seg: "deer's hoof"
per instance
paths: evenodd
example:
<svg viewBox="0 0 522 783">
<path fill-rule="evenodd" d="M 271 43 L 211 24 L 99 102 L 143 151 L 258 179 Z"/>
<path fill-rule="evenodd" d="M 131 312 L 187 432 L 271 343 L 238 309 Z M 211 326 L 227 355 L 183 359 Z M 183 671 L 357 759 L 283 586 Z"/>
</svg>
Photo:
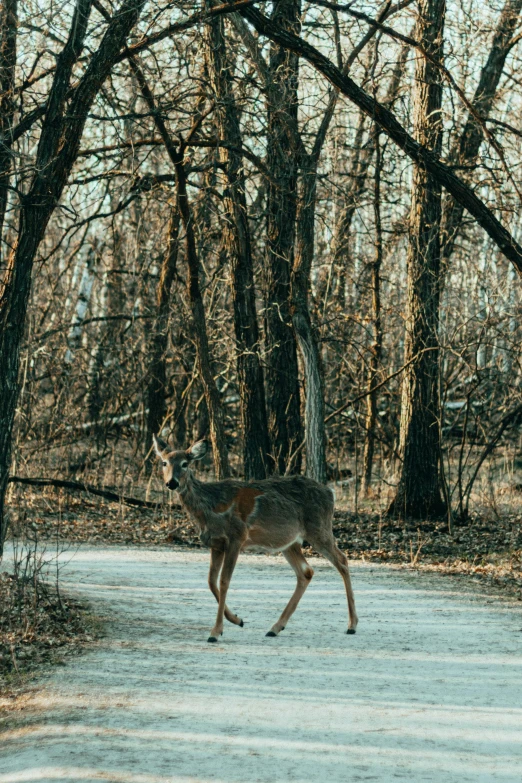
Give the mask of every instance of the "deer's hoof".
<svg viewBox="0 0 522 783">
<path fill-rule="evenodd" d="M 211 636 L 207 639 L 208 643 L 217 643 L 218 641 L 217 637 Z"/>
<path fill-rule="evenodd" d="M 349 628 L 346 633 L 349 634 L 355 634 L 357 630 Z"/>
<path fill-rule="evenodd" d="M 241 618 L 239 625 L 242 629 L 244 626 L 244 622 Z"/>
<path fill-rule="evenodd" d="M 271 631 L 270 631 L 266 633 L 266 637 L 275 637 L 278 635 L 275 632 Z"/>
</svg>

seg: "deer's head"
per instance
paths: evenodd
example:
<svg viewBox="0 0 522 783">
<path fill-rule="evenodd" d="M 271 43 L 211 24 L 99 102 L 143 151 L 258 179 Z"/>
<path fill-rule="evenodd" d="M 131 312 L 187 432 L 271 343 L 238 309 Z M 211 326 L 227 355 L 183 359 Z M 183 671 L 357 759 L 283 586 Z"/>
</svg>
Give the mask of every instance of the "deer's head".
<svg viewBox="0 0 522 783">
<path fill-rule="evenodd" d="M 167 488 L 172 491 L 176 490 L 185 483 L 187 472 L 192 461 L 199 460 L 203 458 L 207 452 L 208 448 L 206 441 L 202 440 L 196 442 L 185 451 L 172 451 L 169 447 L 167 443 L 157 436 L 153 435 L 154 450 L 158 457 L 162 460 L 163 472 L 163 477 Z"/>
</svg>

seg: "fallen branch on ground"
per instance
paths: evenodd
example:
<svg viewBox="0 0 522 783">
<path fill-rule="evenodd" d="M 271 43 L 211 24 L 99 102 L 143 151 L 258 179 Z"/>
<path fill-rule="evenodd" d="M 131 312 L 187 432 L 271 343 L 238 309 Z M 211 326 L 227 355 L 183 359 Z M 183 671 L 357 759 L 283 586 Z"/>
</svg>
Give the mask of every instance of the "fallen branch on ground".
<svg viewBox="0 0 522 783">
<path fill-rule="evenodd" d="M 119 494 L 106 488 L 98 488 L 92 485 L 81 482 L 57 479 L 37 478 L 30 478 L 15 476 L 10 476 L 8 480 L 11 483 L 16 483 L 34 486 L 49 486 L 77 491 L 81 491 L 102 497 L 111 502 L 121 503 L 125 505 L 152 509 L 156 509 L 160 503 L 146 501 L 136 498 Z M 176 508 L 180 508 L 179 504 L 173 504 Z"/>
</svg>

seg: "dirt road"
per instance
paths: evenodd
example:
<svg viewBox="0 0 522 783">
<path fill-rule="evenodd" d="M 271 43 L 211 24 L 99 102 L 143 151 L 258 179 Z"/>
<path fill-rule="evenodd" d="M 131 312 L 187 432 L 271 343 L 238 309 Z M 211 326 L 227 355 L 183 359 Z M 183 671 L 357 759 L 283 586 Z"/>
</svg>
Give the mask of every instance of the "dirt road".
<svg viewBox="0 0 522 783">
<path fill-rule="evenodd" d="M 466 783 L 521 783 L 522 771 L 522 608 L 461 592 L 454 582 L 375 566 L 353 565 L 352 572 L 360 622 L 356 636 L 347 636 L 345 595 L 339 574 L 323 561 L 312 562 L 317 574 L 287 629 L 277 638 L 264 638 L 293 590 L 295 577 L 282 557 L 242 556 L 234 576 L 228 605 L 245 619 L 244 629 L 226 624 L 223 640 L 215 646 L 205 642 L 217 608 L 206 586 L 207 553 L 182 551 L 82 547 L 64 570 L 65 587 L 90 599 L 96 609 L 112 614 L 107 636 L 83 656 L 53 671 L 29 698 L 23 711 L 1 736 L 0 783 L 28 781 L 116 781 L 120 783 L 246 783 L 284 781 L 346 783 L 350 781 Z"/>
</svg>

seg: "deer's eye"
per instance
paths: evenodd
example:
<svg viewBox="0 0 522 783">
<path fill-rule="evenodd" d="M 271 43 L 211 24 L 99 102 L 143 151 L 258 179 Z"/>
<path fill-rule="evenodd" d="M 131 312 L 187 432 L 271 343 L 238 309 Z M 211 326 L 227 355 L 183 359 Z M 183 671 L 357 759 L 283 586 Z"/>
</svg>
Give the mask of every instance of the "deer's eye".
<svg viewBox="0 0 522 783">
<path fill-rule="evenodd" d="M 187 467 L 188 463 L 188 462 L 185 461 L 181 463 L 181 468 L 184 469 Z"/>
<path fill-rule="evenodd" d="M 166 461 L 162 461 L 164 462 L 162 463 L 165 468 L 167 466 L 167 462 Z"/>
</svg>

